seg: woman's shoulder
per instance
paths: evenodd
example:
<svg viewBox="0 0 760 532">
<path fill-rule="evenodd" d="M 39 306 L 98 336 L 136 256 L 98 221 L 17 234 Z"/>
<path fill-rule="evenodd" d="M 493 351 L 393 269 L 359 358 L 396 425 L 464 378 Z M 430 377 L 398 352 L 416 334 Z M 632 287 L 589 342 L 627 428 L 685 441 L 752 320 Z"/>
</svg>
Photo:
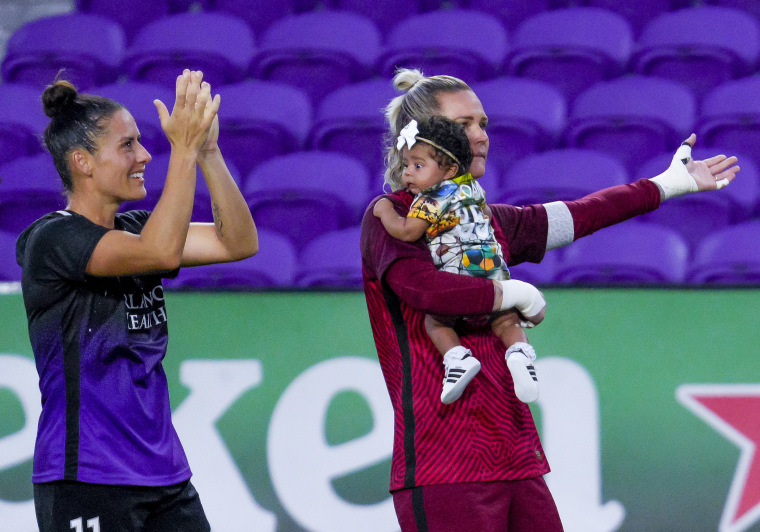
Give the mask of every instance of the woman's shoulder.
<svg viewBox="0 0 760 532">
<path fill-rule="evenodd" d="M 53 248 L 61 248 L 57 244 L 63 241 L 69 241 L 81 234 L 84 228 L 82 224 L 93 224 L 85 218 L 69 211 L 62 210 L 46 214 L 28 226 L 20 235 L 16 242 L 17 262 L 22 264 L 26 255 L 32 250 L 32 254 L 39 254 Z"/>
<path fill-rule="evenodd" d="M 398 190 L 396 191 L 379 195 L 373 198 L 369 203 L 364 213 L 363 222 L 370 217 L 374 218 L 373 211 L 375 204 L 382 199 L 386 199 L 392 202 L 398 213 L 403 216 L 405 213 L 411 206 L 416 196 L 415 196 L 404 190 Z"/>
<path fill-rule="evenodd" d="M 27 241 L 32 235 L 51 235 L 63 231 L 68 227 L 76 224 L 76 217 L 72 212 L 61 210 L 46 214 L 33 222 L 20 235 L 18 241 L 23 242 Z"/>
<path fill-rule="evenodd" d="M 117 212 L 115 223 L 115 228 L 139 234 L 150 216 L 151 212 L 146 210 L 132 210 L 118 213 Z"/>
</svg>

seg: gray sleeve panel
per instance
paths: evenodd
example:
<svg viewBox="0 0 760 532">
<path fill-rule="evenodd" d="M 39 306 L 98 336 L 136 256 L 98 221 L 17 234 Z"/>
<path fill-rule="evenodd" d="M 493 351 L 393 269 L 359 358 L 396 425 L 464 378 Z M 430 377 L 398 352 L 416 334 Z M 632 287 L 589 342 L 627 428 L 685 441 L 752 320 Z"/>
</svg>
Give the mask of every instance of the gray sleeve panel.
<svg viewBox="0 0 760 532">
<path fill-rule="evenodd" d="M 547 213 L 548 219 L 547 251 L 568 245 L 574 241 L 574 225 L 572 216 L 567 206 L 564 202 L 559 201 L 545 204 L 544 205 Z"/>
</svg>

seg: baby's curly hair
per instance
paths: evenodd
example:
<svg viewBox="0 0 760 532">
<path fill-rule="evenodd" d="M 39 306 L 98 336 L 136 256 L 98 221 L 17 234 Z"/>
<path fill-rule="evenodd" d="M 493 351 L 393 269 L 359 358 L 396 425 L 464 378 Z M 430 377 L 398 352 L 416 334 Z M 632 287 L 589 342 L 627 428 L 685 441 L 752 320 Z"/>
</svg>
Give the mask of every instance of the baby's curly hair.
<svg viewBox="0 0 760 532">
<path fill-rule="evenodd" d="M 465 133 L 464 126 L 441 116 L 433 116 L 427 120 L 418 123 L 419 137 L 429 140 L 451 152 L 459 160 L 457 176 L 467 173 L 472 162 L 473 157 L 469 141 Z M 431 145 L 434 151 L 436 161 L 440 167 L 444 167 L 458 164 L 449 155 Z"/>
</svg>

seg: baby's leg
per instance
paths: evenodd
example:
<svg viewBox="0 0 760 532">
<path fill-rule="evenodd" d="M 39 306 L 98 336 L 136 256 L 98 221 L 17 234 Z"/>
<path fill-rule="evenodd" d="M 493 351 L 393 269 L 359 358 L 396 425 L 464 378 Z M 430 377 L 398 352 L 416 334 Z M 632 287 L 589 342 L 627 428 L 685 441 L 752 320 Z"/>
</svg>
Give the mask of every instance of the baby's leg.
<svg viewBox="0 0 760 532">
<path fill-rule="evenodd" d="M 465 388 L 480 370 L 481 365 L 472 355 L 470 350 L 461 345 L 459 337 L 453 327 L 447 326 L 431 315 L 427 315 L 425 321 L 426 330 L 433 343 L 444 356 L 445 370 L 441 400 L 445 404 L 450 404 L 461 396 Z"/>
<path fill-rule="evenodd" d="M 537 377 L 533 363 L 536 357 L 535 351 L 529 343 L 524 330 L 520 325 L 520 317 L 516 310 L 509 310 L 498 314 L 492 322 L 492 328 L 494 332 L 508 348 L 505 354 L 505 358 L 514 382 L 515 395 L 522 401 L 528 403 L 536 401 L 539 393 Z"/>
<path fill-rule="evenodd" d="M 440 319 L 428 314 L 425 319 L 425 325 L 426 331 L 429 337 L 441 354 L 445 354 L 452 349 L 458 346 L 462 346 L 459 336 L 451 325 L 442 323 Z"/>
</svg>

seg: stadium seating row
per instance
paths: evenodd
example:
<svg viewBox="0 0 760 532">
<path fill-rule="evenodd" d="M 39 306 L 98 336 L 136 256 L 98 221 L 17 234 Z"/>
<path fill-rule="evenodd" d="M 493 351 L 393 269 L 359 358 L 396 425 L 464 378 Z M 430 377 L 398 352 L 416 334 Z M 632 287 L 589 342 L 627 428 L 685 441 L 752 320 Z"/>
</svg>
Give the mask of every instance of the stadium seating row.
<svg viewBox="0 0 760 532">
<path fill-rule="evenodd" d="M 597 149 L 621 159 L 630 173 L 635 174 L 642 162 L 671 150 L 693 131 L 699 135 L 699 146 L 719 146 L 760 162 L 760 75 L 724 82 L 699 101 L 686 87 L 670 80 L 641 76 L 628 76 L 597 83 L 585 91 L 569 106 L 561 94 L 548 83 L 523 78 L 503 77 L 472 84 L 488 115 L 493 172 L 504 175 L 515 162 L 529 154 L 563 147 Z M 223 101 L 220 117 L 223 134 L 220 142 L 227 157 L 246 175 L 256 166 L 275 156 L 302 150 L 337 151 L 359 159 L 374 177 L 383 169 L 382 136 L 386 128 L 381 110 L 397 94 L 386 79 L 374 79 L 345 86 L 330 93 L 315 107 L 299 89 L 278 82 L 250 80 L 218 88 Z M 39 139 L 48 121 L 41 109 L 39 88 L 8 83 L 0 85 L 0 164 L 43 151 Z M 169 150 L 152 100 L 173 101 L 173 91 L 163 86 L 136 82 L 124 82 L 94 88 L 92 92 L 121 101 L 134 116 L 146 147 L 154 155 Z"/>
<path fill-rule="evenodd" d="M 357 159 L 337 152 L 303 151 L 275 157 L 254 168 L 249 174 L 242 174 L 233 162 L 228 165 L 260 228 L 279 231 L 295 244 L 311 241 L 323 233 L 358 225 L 370 200 L 382 192 L 380 185 Z M 506 175 L 503 188 L 491 173 L 481 179 L 490 202 L 520 205 L 577 199 L 601 189 L 657 175 L 670 165 L 671 153 L 664 154 L 642 164 L 637 174 L 629 174 L 621 162 L 606 153 L 585 149 L 564 149 L 532 154 L 514 164 Z M 646 219 L 677 231 L 693 250 L 709 232 L 760 217 L 760 176 L 756 165 L 748 158 L 742 160 L 740 177 L 731 186 L 717 194 L 688 195 L 670 200 L 667 207 L 646 215 Z M 48 153 L 21 158 L 0 167 L 0 229 L 17 234 L 38 217 L 65 206 L 60 180 Z M 147 167 L 145 175 L 146 197 L 143 201 L 126 203 L 123 208 L 152 210 L 162 192 L 169 161 L 169 153 L 155 155 Z M 209 192 L 203 179 L 198 179 L 193 217 L 195 221 L 212 221 Z M 695 148 L 694 157 L 701 158 L 723 151 L 716 148 Z"/>
<path fill-rule="evenodd" d="M 666 167 L 674 147 L 693 130 L 699 134 L 697 158 L 723 151 L 741 156 L 741 177 L 723 193 L 680 197 L 638 222 L 628 222 L 650 236 L 614 238 L 617 226 L 590 237 L 563 251 L 550 253 L 542 264 L 517 266 L 514 277 L 544 283 L 584 283 L 587 279 L 573 263 L 590 257 L 602 267 L 589 269 L 588 283 L 757 283 L 756 264 L 745 257 L 721 274 L 698 276 L 697 270 L 712 271 L 703 252 L 715 232 L 728 231 L 745 246 L 756 239 L 760 197 L 756 162 L 760 159 L 760 77 L 755 76 L 760 56 L 760 9 L 754 1 L 718 0 L 694 7 L 684 0 L 645 0 L 638 2 L 540 0 L 520 1 L 287 0 L 279 3 L 260 0 L 161 0 L 131 3 L 129 11 L 108 0 L 77 0 L 78 13 L 39 19 L 18 29 L 9 40 L 0 87 L 0 229 L 15 234 L 40 214 L 63 207 L 60 182 L 47 155 L 40 155 L 39 135 L 47 122 L 40 109 L 39 90 L 62 68 L 81 87 L 122 102 L 133 113 L 153 159 L 146 175 L 147 200 L 126 208 L 151 208 L 160 192 L 168 163 L 167 144 L 156 119 L 152 99 L 173 100 L 172 81 L 181 67 L 202 68 L 223 98 L 221 145 L 266 241 L 258 260 L 220 266 L 216 272 L 189 269 L 167 284 L 177 288 L 359 286 L 358 248 L 352 259 L 330 238 L 335 232 L 351 243 L 359 240 L 352 234 L 369 199 L 380 192 L 382 109 L 395 94 L 388 81 L 396 65 L 420 67 L 428 74 L 451 73 L 470 81 L 489 115 L 490 167 L 482 181 L 491 201 L 521 204 L 576 198 L 600 188 L 654 175 Z M 605 259 L 607 249 L 628 238 L 639 255 L 661 257 L 653 273 L 650 261 L 621 265 Z M 210 220 L 208 193 L 199 179 L 194 219 Z M 305 252 L 312 244 L 333 262 L 314 275 L 300 269 L 321 261 Z M 670 254 L 645 247 L 653 239 L 670 244 Z M 713 244 L 727 258 L 734 253 Z"/>
<path fill-rule="evenodd" d="M 496 2 L 485 0 L 281 0 L 275 3 L 258 0 L 133 0 L 134 8 L 125 13 L 118 5 L 108 0 L 76 0 L 76 6 L 79 11 L 102 14 L 119 22 L 128 33 L 136 33 L 146 22 L 156 17 L 191 10 L 217 11 L 242 17 L 257 34 L 263 33 L 272 23 L 284 17 L 302 12 L 327 9 L 338 9 L 358 13 L 371 19 L 385 35 L 402 19 L 429 11 L 460 8 L 477 10 L 495 17 L 511 32 L 525 19 L 544 11 L 566 7 L 589 6 L 603 8 L 624 17 L 631 25 L 635 33 L 639 34 L 645 25 L 654 18 L 669 11 L 692 6 L 707 4 L 738 8 L 760 18 L 760 9 L 753 0 L 642 0 L 632 3 L 615 0 L 503 0 Z"/>
<path fill-rule="evenodd" d="M 676 232 L 653 223 L 629 221 L 580 240 L 564 250 L 549 252 L 541 264 L 523 264 L 510 268 L 513 277 L 541 286 L 554 285 L 590 286 L 735 285 L 751 285 L 760 283 L 760 247 L 745 245 L 760 233 L 760 221 L 744 223 L 709 234 L 693 253 L 689 252 L 687 244 Z M 166 280 L 166 287 L 177 290 L 222 290 L 336 288 L 355 289 L 361 287 L 361 262 L 358 226 L 325 233 L 296 247 L 287 237 L 265 228 L 258 231 L 262 250 L 253 258 L 234 263 L 183 269 L 176 279 Z M 15 262 L 15 236 L 0 230 L 0 282 L 20 281 L 21 271 Z"/>
<path fill-rule="evenodd" d="M 429 73 L 448 73 L 472 82 L 507 75 L 537 79 L 553 84 L 571 101 L 589 85 L 627 73 L 665 77 L 683 83 L 699 97 L 722 82 L 756 73 L 760 56 L 760 22 L 747 11 L 719 6 L 701 6 L 662 13 L 647 23 L 637 38 L 629 21 L 608 8 L 574 7 L 539 12 L 525 19 L 509 33 L 497 16 L 473 9 L 438 10 L 402 17 L 391 11 L 397 22 L 385 38 L 372 19 L 352 11 L 331 9 L 282 15 L 258 35 L 243 18 L 223 11 L 172 14 L 162 17 L 139 17 L 150 21 L 128 37 L 120 24 L 109 18 L 91 13 L 74 13 L 34 20 L 17 29 L 9 40 L 1 74 L 6 82 L 27 83 L 39 86 L 49 83 L 63 66 L 69 78 L 84 89 L 113 82 L 123 74 L 134 80 L 172 85 L 178 69 L 186 67 L 203 70 L 216 86 L 243 80 L 247 77 L 285 82 L 303 89 L 315 103 L 339 86 L 378 75 L 388 78 L 398 66 L 419 66 Z M 254 17 L 269 12 L 262 1 Z M 112 5 L 91 0 L 90 4 Z"/>
<path fill-rule="evenodd" d="M 760 228 L 760 221 L 747 222 L 709 233 L 694 251 L 689 251 L 688 245 L 678 233 L 658 224 L 633 220 L 604 230 L 582 239 L 565 249 L 549 252 L 540 264 L 521 264 L 510 269 L 514 277 L 540 286 L 544 284 L 571 285 L 698 285 L 756 285 L 760 280 L 760 249 L 746 244 L 756 240 Z"/>
</svg>

